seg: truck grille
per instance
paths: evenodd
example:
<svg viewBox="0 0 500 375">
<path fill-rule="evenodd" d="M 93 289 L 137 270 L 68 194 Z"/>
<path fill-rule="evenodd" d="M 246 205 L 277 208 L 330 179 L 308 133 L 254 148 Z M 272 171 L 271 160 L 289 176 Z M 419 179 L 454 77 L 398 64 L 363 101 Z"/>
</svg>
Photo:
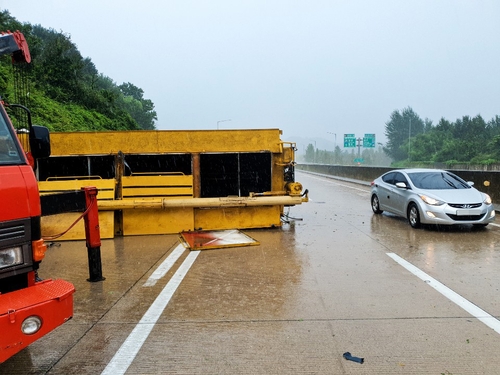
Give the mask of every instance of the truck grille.
<svg viewBox="0 0 500 375">
<path fill-rule="evenodd" d="M 30 220 L 29 218 L 19 220 L 4 222 L 0 223 L 0 248 L 6 247 L 12 245 L 17 245 L 31 241 Z"/>
<path fill-rule="evenodd" d="M 18 238 L 23 238 L 24 236 L 25 230 L 23 225 L 18 225 L 8 228 L 4 228 L 0 229 L 0 241 L 9 240 L 9 239 Z"/>
</svg>

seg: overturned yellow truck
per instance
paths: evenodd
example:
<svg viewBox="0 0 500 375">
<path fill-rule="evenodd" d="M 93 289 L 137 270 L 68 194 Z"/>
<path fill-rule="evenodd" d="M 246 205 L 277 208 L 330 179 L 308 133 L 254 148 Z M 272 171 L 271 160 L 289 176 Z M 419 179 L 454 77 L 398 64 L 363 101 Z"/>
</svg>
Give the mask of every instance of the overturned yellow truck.
<svg viewBox="0 0 500 375">
<path fill-rule="evenodd" d="M 97 187 L 101 238 L 129 235 L 170 234 L 193 230 L 208 230 L 281 227 L 284 208 L 307 202 L 307 193 L 295 179 L 294 170 L 295 144 L 281 141 L 280 129 L 257 129 L 253 130 L 226 130 L 75 132 L 51 133 L 51 157 L 39 161 L 37 168 L 40 194 L 51 194 L 79 190 L 87 185 Z M 82 214 L 77 212 L 42 217 L 42 236 L 52 236 L 63 232 Z M 60 240 L 85 239 L 84 227 L 81 222 L 61 237 Z"/>
</svg>

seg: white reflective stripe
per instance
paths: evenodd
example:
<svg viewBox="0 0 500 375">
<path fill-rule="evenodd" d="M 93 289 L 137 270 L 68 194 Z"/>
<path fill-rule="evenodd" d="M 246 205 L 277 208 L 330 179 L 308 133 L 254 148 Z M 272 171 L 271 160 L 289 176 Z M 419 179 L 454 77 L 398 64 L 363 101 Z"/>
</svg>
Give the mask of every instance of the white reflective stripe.
<svg viewBox="0 0 500 375">
<path fill-rule="evenodd" d="M 393 253 L 385 253 L 390 257 L 406 269 L 418 277 L 451 301 L 488 326 L 498 333 L 500 333 L 500 321 L 489 314 L 477 306 L 433 278 L 421 270 L 397 255 Z"/>
<path fill-rule="evenodd" d="M 102 373 L 106 375 L 116 375 L 125 373 L 144 343 L 173 295 L 201 251 L 190 251 L 190 253 L 147 311 L 106 367 Z"/>
</svg>

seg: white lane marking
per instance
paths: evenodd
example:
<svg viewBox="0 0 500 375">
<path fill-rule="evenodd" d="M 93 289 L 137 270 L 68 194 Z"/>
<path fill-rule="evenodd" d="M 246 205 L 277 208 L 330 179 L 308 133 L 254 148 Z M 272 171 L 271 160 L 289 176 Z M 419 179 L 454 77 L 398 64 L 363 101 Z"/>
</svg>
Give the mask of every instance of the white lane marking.
<svg viewBox="0 0 500 375">
<path fill-rule="evenodd" d="M 201 251 L 190 251 L 190 253 L 147 311 L 108 364 L 102 373 L 105 375 L 116 375 L 125 373 L 144 343 L 167 305 L 178 287 Z"/>
<path fill-rule="evenodd" d="M 500 227 L 500 225 L 495 223 L 490 223 L 490 225 L 498 227 Z"/>
<path fill-rule="evenodd" d="M 480 308 L 430 276 L 404 259 L 393 253 L 385 253 L 403 267 L 428 284 L 447 298 L 492 329 L 498 333 L 500 333 L 500 321 L 495 318 Z"/>
<path fill-rule="evenodd" d="M 143 285 L 143 287 L 154 286 L 158 280 L 162 278 L 170 269 L 179 258 L 185 250 L 185 247 L 180 243 L 172 252 L 162 263 L 151 275 L 148 279 Z"/>
<path fill-rule="evenodd" d="M 344 187 L 355 190 L 357 190 L 367 193 L 371 192 L 370 191 L 370 189 L 367 185 L 367 189 L 363 189 L 354 187 L 351 185 L 347 185 L 333 181 L 332 180 L 331 178 L 325 177 L 322 178 L 310 175 L 309 177 L 313 179 L 319 180 L 321 181 L 328 182 L 332 184 Z"/>
</svg>

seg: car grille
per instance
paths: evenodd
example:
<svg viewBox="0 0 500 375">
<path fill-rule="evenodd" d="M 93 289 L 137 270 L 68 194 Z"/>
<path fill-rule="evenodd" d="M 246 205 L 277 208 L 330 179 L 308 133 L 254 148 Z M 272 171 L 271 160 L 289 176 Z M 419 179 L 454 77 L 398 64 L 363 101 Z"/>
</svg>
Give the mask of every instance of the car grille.
<svg viewBox="0 0 500 375">
<path fill-rule="evenodd" d="M 455 208 L 464 209 L 476 208 L 481 207 L 482 203 L 466 204 L 453 204 L 449 203 L 448 205 L 451 207 Z"/>
<path fill-rule="evenodd" d="M 485 215 L 486 214 L 478 215 L 470 215 L 460 216 L 451 214 L 447 214 L 452 220 L 457 221 L 478 221 L 482 219 Z"/>
</svg>

